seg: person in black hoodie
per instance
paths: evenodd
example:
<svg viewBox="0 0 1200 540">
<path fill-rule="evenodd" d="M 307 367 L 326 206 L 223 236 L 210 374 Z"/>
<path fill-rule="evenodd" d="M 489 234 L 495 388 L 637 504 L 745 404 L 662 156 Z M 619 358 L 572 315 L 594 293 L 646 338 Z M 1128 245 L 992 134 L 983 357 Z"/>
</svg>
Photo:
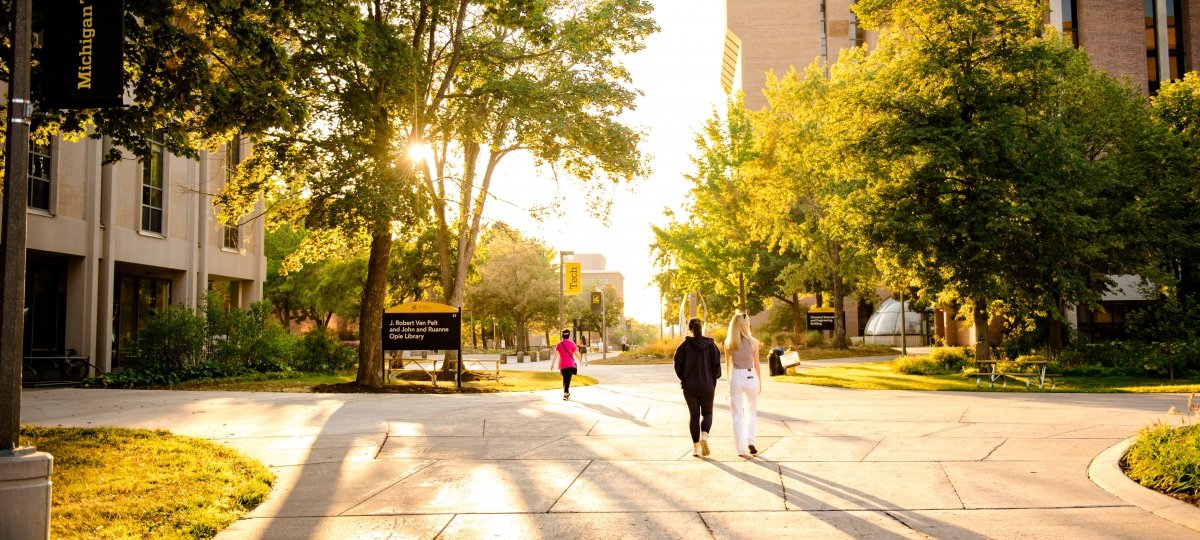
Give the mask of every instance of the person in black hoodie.
<svg viewBox="0 0 1200 540">
<path fill-rule="evenodd" d="M 689 321 L 688 326 L 693 335 L 687 337 L 677 348 L 674 354 L 674 369 L 681 382 L 681 387 L 690 414 L 689 424 L 694 456 L 708 456 L 710 452 L 707 441 L 712 422 L 712 415 L 716 381 L 721 378 L 721 354 L 713 339 L 702 335 L 703 331 L 703 322 L 696 317 Z"/>
</svg>

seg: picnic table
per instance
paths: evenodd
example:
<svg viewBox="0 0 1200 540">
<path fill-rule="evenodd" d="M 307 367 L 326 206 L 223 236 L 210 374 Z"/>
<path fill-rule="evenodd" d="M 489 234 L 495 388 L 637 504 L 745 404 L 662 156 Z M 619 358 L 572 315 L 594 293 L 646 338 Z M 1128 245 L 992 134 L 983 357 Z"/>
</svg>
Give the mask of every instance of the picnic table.
<svg viewBox="0 0 1200 540">
<path fill-rule="evenodd" d="M 996 381 L 1001 380 L 1003 386 L 1007 387 L 1007 379 L 1012 379 L 1025 382 L 1027 388 L 1031 387 L 1032 383 L 1036 380 L 1039 388 L 1043 388 L 1047 378 L 1052 383 L 1052 389 L 1056 387 L 1055 378 L 1058 374 L 1047 374 L 1047 368 L 1050 362 L 1046 360 L 1025 360 L 1018 362 L 1002 362 L 1019 368 L 1026 367 L 1034 367 L 1034 372 L 1027 372 L 1023 370 L 999 372 L 996 365 L 1001 361 L 991 360 L 976 361 L 976 372 L 967 376 L 975 378 L 978 387 L 984 378 L 989 379 L 989 387 L 993 387 Z"/>
</svg>

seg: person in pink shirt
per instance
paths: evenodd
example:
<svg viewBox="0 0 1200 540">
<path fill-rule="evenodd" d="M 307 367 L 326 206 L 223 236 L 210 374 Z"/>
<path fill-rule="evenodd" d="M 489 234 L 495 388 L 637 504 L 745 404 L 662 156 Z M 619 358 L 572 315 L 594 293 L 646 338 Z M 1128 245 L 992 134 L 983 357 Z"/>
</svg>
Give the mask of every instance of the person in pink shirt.
<svg viewBox="0 0 1200 540">
<path fill-rule="evenodd" d="M 581 357 L 579 350 L 575 343 L 570 338 L 572 332 L 568 329 L 563 329 L 561 332 L 562 341 L 555 347 L 556 354 L 555 359 L 551 362 L 550 369 L 553 370 L 557 367 L 562 375 L 564 392 L 563 400 L 570 400 L 570 384 L 572 376 L 577 373 L 577 364 L 576 359 Z"/>
</svg>

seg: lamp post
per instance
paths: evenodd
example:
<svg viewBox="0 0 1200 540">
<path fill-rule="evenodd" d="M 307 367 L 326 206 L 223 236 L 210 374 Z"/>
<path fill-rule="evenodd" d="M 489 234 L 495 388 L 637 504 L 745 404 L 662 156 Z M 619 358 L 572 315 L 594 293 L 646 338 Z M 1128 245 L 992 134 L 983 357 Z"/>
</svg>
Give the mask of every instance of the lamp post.
<svg viewBox="0 0 1200 540">
<path fill-rule="evenodd" d="M 564 266 L 565 262 L 565 257 L 574 255 L 574 251 L 560 251 L 560 265 L 560 286 L 559 291 L 560 295 L 559 324 L 559 330 L 563 329 L 565 324 L 565 270 Z"/>
</svg>

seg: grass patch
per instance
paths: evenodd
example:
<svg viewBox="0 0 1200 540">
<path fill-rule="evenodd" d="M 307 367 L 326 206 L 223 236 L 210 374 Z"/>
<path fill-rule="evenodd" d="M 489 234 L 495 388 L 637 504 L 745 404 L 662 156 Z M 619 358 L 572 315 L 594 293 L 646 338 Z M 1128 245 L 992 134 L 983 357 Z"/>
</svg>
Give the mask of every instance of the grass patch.
<svg viewBox="0 0 1200 540">
<path fill-rule="evenodd" d="M 966 377 L 960 374 L 936 375 L 909 375 L 898 372 L 896 362 L 871 362 L 802 370 L 794 374 L 776 376 L 775 381 L 856 389 L 889 390 L 960 391 L 1027 391 L 1022 381 L 1009 380 L 1006 388 L 999 380 L 991 389 L 985 382 L 977 387 L 973 377 Z M 1145 377 L 1119 376 L 1100 377 L 1056 377 L 1057 387 L 1040 389 L 1035 384 L 1028 391 L 1098 393 L 1182 393 L 1200 391 L 1200 381 L 1179 381 L 1171 382 Z"/>
<path fill-rule="evenodd" d="M 671 364 L 674 349 L 679 343 L 672 343 L 669 351 L 659 341 L 651 346 L 640 347 L 629 352 L 625 352 L 616 357 L 603 360 L 591 360 L 590 364 L 607 365 L 630 365 Z M 799 355 L 801 360 L 818 360 L 861 357 L 895 355 L 899 353 L 891 347 L 880 345 L 857 345 L 844 349 L 824 348 L 818 347 L 794 349 Z M 762 346 L 760 350 L 760 362 L 766 362 L 770 351 L 770 347 Z"/>
<path fill-rule="evenodd" d="M 22 442 L 53 455 L 51 537 L 58 539 L 161 538 L 210 538 L 266 499 L 275 477 L 263 465 L 229 448 L 197 438 L 174 435 L 168 432 L 117 428 L 54 428 L 23 426 L 21 432 Z"/>
<path fill-rule="evenodd" d="M 1163 424 L 1155 424 L 1140 431 L 1137 439 L 1122 460 L 1122 467 L 1130 478 L 1144 486 L 1194 505 L 1200 505 L 1200 426 L 1189 426 L 1176 429 Z"/>
<path fill-rule="evenodd" d="M 457 393 L 454 379 L 444 380 L 439 375 L 438 384 L 434 386 L 429 376 L 424 372 L 417 370 L 407 370 L 393 374 L 392 382 L 380 388 L 363 387 L 356 384 L 354 375 L 298 375 L 294 377 L 278 379 L 228 379 L 190 382 L 170 387 L 179 390 L 320 393 Z M 462 393 L 520 392 L 562 389 L 562 377 L 558 371 L 509 371 L 501 370 L 499 382 L 492 371 L 471 371 L 463 373 Z M 596 379 L 583 375 L 576 375 L 572 380 L 572 386 L 587 386 L 597 384 Z"/>
</svg>

